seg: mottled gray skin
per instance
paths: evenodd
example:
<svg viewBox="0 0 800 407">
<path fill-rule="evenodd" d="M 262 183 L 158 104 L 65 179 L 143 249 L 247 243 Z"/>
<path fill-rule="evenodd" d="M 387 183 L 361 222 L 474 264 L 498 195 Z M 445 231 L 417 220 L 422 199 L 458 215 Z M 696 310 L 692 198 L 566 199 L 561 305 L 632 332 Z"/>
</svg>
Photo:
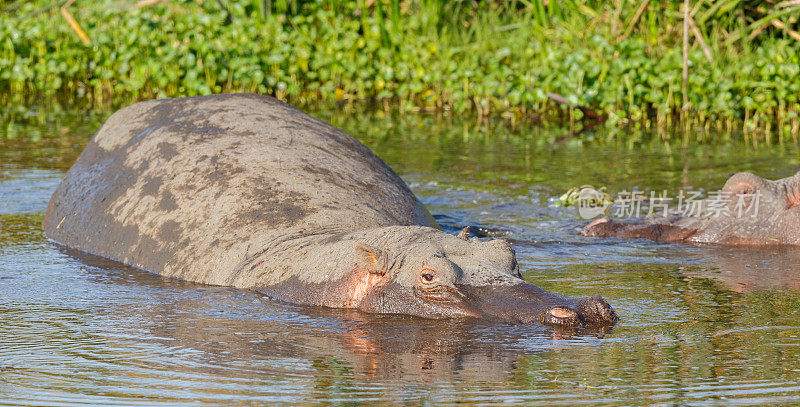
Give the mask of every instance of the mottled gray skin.
<svg viewBox="0 0 800 407">
<path fill-rule="evenodd" d="M 721 190 L 731 195 L 726 200 L 728 212 L 720 212 L 718 216 L 706 210 L 701 217 L 684 217 L 676 208 L 668 212 L 667 216 L 657 213 L 649 215 L 640 223 L 628 223 L 611 221 L 605 218 L 592 222 L 583 229 L 583 234 L 587 236 L 613 236 L 631 238 L 647 238 L 657 241 L 672 242 L 715 243 L 730 245 L 753 246 L 776 245 L 800 245 L 800 173 L 793 176 L 773 181 L 765 179 L 750 173 L 744 172 L 732 175 Z M 703 208 L 709 207 L 710 198 L 703 201 Z M 739 196 L 744 197 L 739 207 Z"/>
<path fill-rule="evenodd" d="M 258 95 L 234 94 L 147 101 L 117 111 L 98 131 L 55 192 L 45 213 L 44 230 L 48 237 L 67 246 L 166 276 L 195 282 L 252 289 L 276 299 L 295 303 L 357 309 L 379 313 L 402 313 L 434 318 L 458 316 L 495 317 L 522 322 L 534 321 L 572 325 L 615 322 L 616 317 L 610 306 L 598 297 L 583 300 L 564 298 L 521 280 L 513 250 L 507 242 L 469 240 L 444 233 L 404 183 L 384 162 L 358 141 L 338 129 L 273 98 Z"/>
</svg>

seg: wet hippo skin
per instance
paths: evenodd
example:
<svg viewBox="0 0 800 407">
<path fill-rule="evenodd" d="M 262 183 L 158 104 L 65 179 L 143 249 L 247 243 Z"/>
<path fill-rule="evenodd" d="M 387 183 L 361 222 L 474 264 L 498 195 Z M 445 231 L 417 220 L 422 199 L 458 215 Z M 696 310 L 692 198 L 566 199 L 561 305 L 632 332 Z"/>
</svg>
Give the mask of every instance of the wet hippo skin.
<svg viewBox="0 0 800 407">
<path fill-rule="evenodd" d="M 612 324 L 618 319 L 610 306 L 599 297 L 572 300 L 546 291 L 521 279 L 514 251 L 505 240 L 481 240 L 444 233 L 398 175 L 360 142 L 336 128 L 271 97 L 246 93 L 144 101 L 118 111 L 97 132 L 52 196 L 43 221 L 46 236 L 61 244 L 166 276 L 201 283 L 252 289 L 275 299 L 301 304 L 357 309 L 379 313 L 400 313 L 432 318 L 459 317 L 487 317 L 525 323 L 536 322 L 571 325 Z"/>
</svg>

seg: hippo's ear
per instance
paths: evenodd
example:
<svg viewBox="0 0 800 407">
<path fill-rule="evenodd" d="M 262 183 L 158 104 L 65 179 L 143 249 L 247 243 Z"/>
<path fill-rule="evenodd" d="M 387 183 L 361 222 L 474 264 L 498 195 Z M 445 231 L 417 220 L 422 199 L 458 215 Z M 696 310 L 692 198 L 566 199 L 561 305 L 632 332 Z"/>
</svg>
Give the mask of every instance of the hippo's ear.
<svg viewBox="0 0 800 407">
<path fill-rule="evenodd" d="M 746 194 L 751 194 L 758 190 L 763 189 L 766 185 L 766 180 L 754 174 L 746 172 L 741 172 L 733 175 L 727 180 L 723 188 L 723 191 L 735 194 L 741 193 Z"/>
<path fill-rule="evenodd" d="M 360 242 L 355 244 L 356 259 L 358 268 L 364 269 L 374 274 L 381 275 L 385 275 L 388 270 L 388 255 L 386 251 Z"/>
</svg>

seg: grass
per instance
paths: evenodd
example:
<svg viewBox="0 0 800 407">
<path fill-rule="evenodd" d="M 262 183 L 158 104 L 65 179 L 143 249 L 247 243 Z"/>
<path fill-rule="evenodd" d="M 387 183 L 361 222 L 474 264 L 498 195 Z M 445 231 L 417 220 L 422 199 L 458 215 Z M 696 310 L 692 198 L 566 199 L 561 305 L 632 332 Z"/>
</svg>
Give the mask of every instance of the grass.
<svg viewBox="0 0 800 407">
<path fill-rule="evenodd" d="M 795 37 L 800 5 L 730 0 L 692 2 L 693 21 L 699 32 L 691 36 L 686 102 L 682 90 L 682 2 L 610 1 L 520 1 L 362 0 L 344 3 L 330 0 L 172 1 L 137 7 L 135 2 L 101 0 L 93 3 L 78 1 L 67 8 L 91 42 L 85 46 L 55 7 L 39 12 L 49 4 L 41 1 L 1 3 L 0 26 L 0 91 L 23 103 L 32 98 L 90 99 L 99 104 L 150 98 L 241 91 L 268 93 L 296 104 L 376 104 L 387 110 L 447 112 L 451 114 L 474 112 L 481 116 L 500 115 L 514 122 L 543 118 L 568 121 L 573 125 L 582 119 L 583 112 L 554 102 L 547 93 L 559 94 L 573 106 L 581 106 L 606 117 L 605 126 L 657 128 L 666 134 L 680 122 L 697 127 L 739 130 L 766 141 L 798 136 L 800 105 L 800 42 Z"/>
</svg>

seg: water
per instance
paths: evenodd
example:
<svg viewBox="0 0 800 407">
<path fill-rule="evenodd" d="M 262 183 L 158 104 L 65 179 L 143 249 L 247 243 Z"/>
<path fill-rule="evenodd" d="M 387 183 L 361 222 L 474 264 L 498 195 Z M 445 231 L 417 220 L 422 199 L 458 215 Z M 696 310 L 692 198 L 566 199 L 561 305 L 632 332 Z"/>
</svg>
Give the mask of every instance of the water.
<svg viewBox="0 0 800 407">
<path fill-rule="evenodd" d="M 266 402 L 352 404 L 377 402 L 438 403 L 534 403 L 544 405 L 617 405 L 770 404 L 800 400 L 800 253 L 794 247 L 751 250 L 580 237 L 575 231 L 584 224 L 574 209 L 552 206 L 552 199 L 571 187 L 588 183 L 615 191 L 632 187 L 675 190 L 688 186 L 717 190 L 732 171 L 749 170 L 774 179 L 797 172 L 798 150 L 794 145 L 745 147 L 741 140 L 665 141 L 656 136 L 639 136 L 628 142 L 604 133 L 564 141 L 564 131 L 420 116 L 384 117 L 379 114 L 317 113 L 361 139 L 397 170 L 450 232 L 459 224 L 478 224 L 510 231 L 525 278 L 547 289 L 572 296 L 603 294 L 623 319 L 610 331 L 575 330 L 463 320 L 430 321 L 416 318 L 304 307 L 267 301 L 250 292 L 170 280 L 59 247 L 43 238 L 40 223 L 49 195 L 108 112 L 18 108 L 2 112 L 0 127 L 0 404 L 21 405 L 117 404 L 122 405 L 250 404 Z"/>
</svg>

